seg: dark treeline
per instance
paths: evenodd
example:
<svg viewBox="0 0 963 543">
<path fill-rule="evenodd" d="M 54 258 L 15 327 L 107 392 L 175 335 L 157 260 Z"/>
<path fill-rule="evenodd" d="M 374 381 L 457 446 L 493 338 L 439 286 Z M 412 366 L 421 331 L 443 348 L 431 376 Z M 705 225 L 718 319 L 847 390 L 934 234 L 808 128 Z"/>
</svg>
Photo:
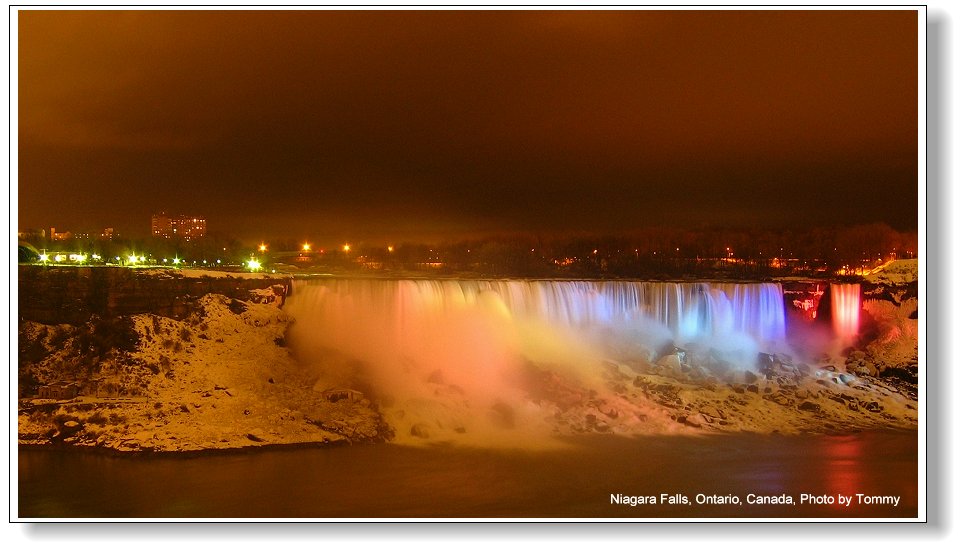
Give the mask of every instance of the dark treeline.
<svg viewBox="0 0 963 543">
<path fill-rule="evenodd" d="M 539 235 L 509 234 L 445 243 L 406 243 L 391 247 L 360 243 L 345 250 L 341 247 L 312 247 L 306 250 L 295 240 L 268 240 L 266 252 L 224 234 L 212 234 L 191 242 L 151 238 L 143 240 L 31 240 L 40 250 L 99 252 L 107 261 L 131 254 L 147 254 L 159 265 L 163 258 L 178 257 L 192 265 L 238 264 L 253 255 L 267 264 L 287 264 L 302 267 L 325 267 L 336 271 L 375 270 L 542 277 L 660 277 L 709 276 L 751 277 L 805 274 L 836 274 L 839 270 L 873 266 L 884 260 L 915 257 L 918 250 L 916 232 L 899 232 L 882 223 L 846 227 L 799 230 L 650 228 L 620 235 Z"/>
<path fill-rule="evenodd" d="M 743 277 L 782 276 L 803 273 L 810 275 L 834 274 L 845 268 L 872 267 L 881 261 L 915 257 L 917 252 L 917 234 L 898 232 L 883 223 L 839 228 L 816 228 L 804 231 L 783 231 L 720 229 L 690 230 L 667 228 L 654 228 L 621 235 L 595 236 L 566 236 L 506 235 L 442 244 L 403 244 L 388 251 L 387 247 L 359 246 L 349 259 L 347 254 L 329 256 L 328 263 L 378 264 L 378 269 L 421 270 L 458 273 L 471 272 L 487 275 L 563 277 L 673 277 L 698 276 Z"/>
</svg>

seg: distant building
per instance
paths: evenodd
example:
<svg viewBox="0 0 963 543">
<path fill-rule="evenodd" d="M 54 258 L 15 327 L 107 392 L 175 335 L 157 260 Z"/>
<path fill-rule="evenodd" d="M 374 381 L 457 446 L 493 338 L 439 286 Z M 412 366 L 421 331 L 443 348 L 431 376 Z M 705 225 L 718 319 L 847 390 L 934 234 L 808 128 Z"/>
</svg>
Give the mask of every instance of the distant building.
<svg viewBox="0 0 963 543">
<path fill-rule="evenodd" d="M 100 235 L 101 239 L 111 240 L 114 239 L 115 235 L 116 235 L 113 228 L 109 227 L 110 228 L 105 228 L 101 234 Z"/>
<path fill-rule="evenodd" d="M 152 215 L 151 228 L 152 236 L 168 239 L 181 239 L 188 241 L 206 236 L 207 227 L 205 218 L 198 216 L 190 216 L 184 215 L 172 216 L 165 213 L 160 213 Z"/>
<path fill-rule="evenodd" d="M 64 241 L 73 238 L 73 234 L 69 231 L 65 232 L 57 232 L 55 228 L 51 226 L 50 231 L 50 239 L 56 241 Z"/>
</svg>

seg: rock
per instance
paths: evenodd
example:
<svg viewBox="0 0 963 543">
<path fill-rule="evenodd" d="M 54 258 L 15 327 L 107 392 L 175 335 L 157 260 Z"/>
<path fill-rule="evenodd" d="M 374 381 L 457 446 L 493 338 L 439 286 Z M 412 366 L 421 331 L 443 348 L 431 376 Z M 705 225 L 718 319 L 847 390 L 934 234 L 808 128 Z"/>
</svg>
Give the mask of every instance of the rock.
<svg viewBox="0 0 963 543">
<path fill-rule="evenodd" d="M 796 389 L 794 393 L 797 398 L 800 399 L 804 399 L 802 400 L 808 399 L 810 396 L 810 392 L 804 389 Z"/>
<path fill-rule="evenodd" d="M 750 384 L 754 383 L 758 380 L 758 376 L 754 373 L 752 371 L 746 370 L 744 374 L 744 377 L 745 383 Z"/>
<path fill-rule="evenodd" d="M 774 355 L 767 353 L 759 352 L 757 355 L 757 359 L 756 366 L 760 371 L 764 372 L 775 364 L 776 360 Z"/>
<path fill-rule="evenodd" d="M 877 402 L 873 401 L 874 402 L 869 402 L 864 405 L 864 408 L 868 411 L 875 413 L 879 413 L 883 410 L 882 406 Z"/>
<path fill-rule="evenodd" d="M 235 299 L 231 299 L 230 303 L 229 303 L 228 307 L 231 312 L 239 315 L 247 311 L 247 306 L 245 303 Z"/>
<path fill-rule="evenodd" d="M 710 377 L 704 367 L 697 366 L 692 369 L 692 371 L 688 374 L 688 378 L 693 382 L 698 384 L 702 384 L 707 382 Z"/>
<path fill-rule="evenodd" d="M 700 428 L 703 426 L 697 420 L 691 419 L 685 415 L 681 415 L 676 418 L 676 421 L 687 426 L 695 428 Z"/>
<path fill-rule="evenodd" d="M 262 442 L 266 441 L 264 439 L 259 437 L 252 433 L 249 433 L 245 436 L 250 440 L 256 442 Z"/>
<path fill-rule="evenodd" d="M 813 402 L 808 401 L 804 401 L 798 406 L 800 410 L 814 412 L 819 412 L 821 409 L 819 405 Z"/>
<path fill-rule="evenodd" d="M 740 384 L 734 384 L 730 386 L 734 391 L 740 394 L 744 394 L 746 391 L 746 387 Z"/>
<path fill-rule="evenodd" d="M 410 435 L 416 437 L 424 439 L 428 439 L 430 435 L 427 426 L 423 424 L 419 423 L 411 426 L 410 431 Z"/>
<path fill-rule="evenodd" d="M 751 385 L 747 385 L 746 389 L 748 392 L 755 393 L 759 393 L 759 389 L 758 385 L 754 384 L 749 384 Z"/>
<path fill-rule="evenodd" d="M 779 405 L 786 407 L 793 405 L 793 401 L 788 397 L 782 394 L 770 394 L 762 396 L 763 398 Z"/>
<path fill-rule="evenodd" d="M 841 373 L 839 376 L 839 380 L 844 384 L 848 385 L 853 382 L 856 381 L 856 377 L 854 375 L 846 373 Z"/>
<path fill-rule="evenodd" d="M 676 354 L 670 354 L 659 359 L 656 364 L 657 368 L 664 370 L 659 374 L 666 375 L 674 375 L 681 374 L 681 364 L 679 360 L 679 356 Z"/>
</svg>

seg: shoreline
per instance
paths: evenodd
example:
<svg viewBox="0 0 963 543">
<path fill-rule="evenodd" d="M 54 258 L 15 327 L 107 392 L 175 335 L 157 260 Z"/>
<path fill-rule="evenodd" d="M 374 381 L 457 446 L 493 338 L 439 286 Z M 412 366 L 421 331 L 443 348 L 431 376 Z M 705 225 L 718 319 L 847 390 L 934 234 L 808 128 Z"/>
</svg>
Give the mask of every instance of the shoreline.
<svg viewBox="0 0 963 543">
<path fill-rule="evenodd" d="M 561 448 L 529 448 L 523 447 L 493 448 L 450 441 L 418 443 L 393 441 L 385 439 L 377 439 L 354 442 L 346 439 L 323 442 L 318 441 L 241 446 L 237 447 L 190 450 L 121 450 L 96 445 L 90 446 L 66 443 L 30 443 L 18 442 L 18 451 L 66 452 L 114 458 L 178 458 L 187 459 L 226 456 L 244 456 L 267 452 L 278 452 L 308 450 L 325 450 L 384 445 L 417 449 L 456 449 L 510 453 L 514 451 L 522 451 L 534 453 L 542 451 L 556 451 Z M 796 433 L 739 431 L 731 432 L 704 432 L 681 434 L 625 434 L 599 433 L 557 436 L 552 437 L 565 445 L 598 439 L 636 441 L 674 439 L 744 439 L 748 440 L 772 438 L 796 440 L 852 437 L 866 435 L 895 436 L 919 436 L 919 428 L 891 427 L 868 428 L 852 428 L 847 431 L 831 432 L 804 431 Z"/>
</svg>

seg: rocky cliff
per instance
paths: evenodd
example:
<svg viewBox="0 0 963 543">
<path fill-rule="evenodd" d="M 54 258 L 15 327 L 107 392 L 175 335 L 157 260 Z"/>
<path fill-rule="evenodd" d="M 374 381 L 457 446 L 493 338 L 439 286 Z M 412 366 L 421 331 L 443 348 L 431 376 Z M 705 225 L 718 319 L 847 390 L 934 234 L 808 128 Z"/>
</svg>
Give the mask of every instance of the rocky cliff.
<svg viewBox="0 0 963 543">
<path fill-rule="evenodd" d="M 216 272 L 206 275 L 182 273 L 170 270 L 140 270 L 117 267 L 48 267 L 32 265 L 20 265 L 18 283 L 18 313 L 21 321 L 30 321 L 47 324 L 67 324 L 78 325 L 86 322 L 94 315 L 105 318 L 146 313 L 179 319 L 183 318 L 190 312 L 191 302 L 206 294 L 220 294 L 233 299 L 248 300 L 252 290 L 280 285 L 285 295 L 290 289 L 290 278 L 284 277 L 249 274 L 230 275 Z"/>
</svg>

